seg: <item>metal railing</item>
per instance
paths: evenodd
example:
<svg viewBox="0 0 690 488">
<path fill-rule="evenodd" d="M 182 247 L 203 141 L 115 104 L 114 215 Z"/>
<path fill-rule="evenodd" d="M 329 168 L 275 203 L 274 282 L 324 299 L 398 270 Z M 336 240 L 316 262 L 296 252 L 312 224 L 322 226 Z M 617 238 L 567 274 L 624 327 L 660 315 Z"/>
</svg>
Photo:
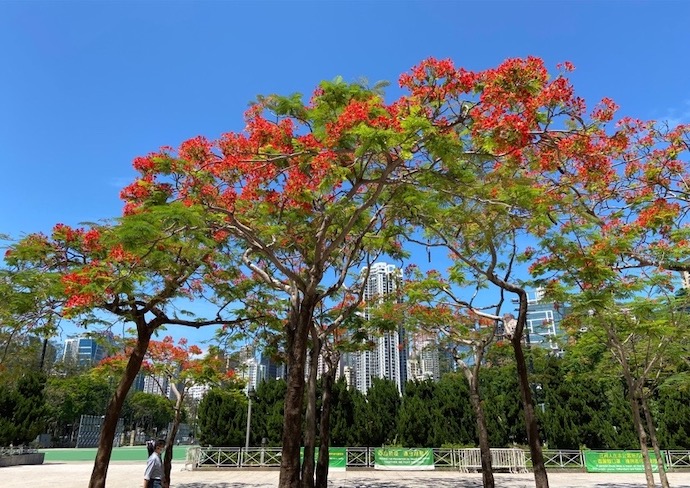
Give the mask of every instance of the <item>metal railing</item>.
<svg viewBox="0 0 690 488">
<path fill-rule="evenodd" d="M 491 448 L 491 463 L 493 469 L 506 469 L 512 473 L 518 473 L 527 472 L 525 453 L 520 449 L 512 449 L 508 448 L 502 449 L 497 449 Z M 454 450 L 458 462 L 451 467 L 457 467 L 460 471 L 465 472 L 476 471 L 481 469 L 481 454 L 479 448 L 470 448 L 466 449 L 458 449 Z"/>
<path fill-rule="evenodd" d="M 38 449 L 22 446 L 17 446 L 15 447 L 0 447 L 0 456 L 9 456 L 16 455 L 31 454 L 38 453 Z"/>
<path fill-rule="evenodd" d="M 184 469 L 279 467 L 281 462 L 281 447 L 263 448 L 259 447 L 246 449 L 237 447 L 192 447 L 187 450 Z M 479 448 L 459 449 L 437 448 L 433 450 L 435 467 L 443 469 L 457 469 L 464 472 L 478 471 L 482 468 Z M 505 469 L 511 472 L 526 472 L 532 465 L 530 451 L 520 449 L 492 449 L 492 466 L 496 469 Z M 565 469 L 585 469 L 583 450 L 550 450 L 542 450 L 546 468 Z M 375 463 L 374 448 L 368 447 L 346 448 L 346 468 L 373 468 Z M 690 450 L 664 450 L 663 453 L 667 470 L 680 469 L 690 469 Z M 15 454 L 20 449 L 14 448 Z M 2 453 L 9 450 L 5 448 Z M 24 454 L 29 450 L 24 449 Z"/>
<path fill-rule="evenodd" d="M 667 469 L 680 468 L 690 468 L 690 450 L 666 450 L 665 453 L 666 461 L 666 465 Z"/>
<path fill-rule="evenodd" d="M 433 449 L 434 459 L 434 464 L 436 467 L 447 468 L 453 468 L 457 467 L 457 460 L 456 449 L 441 448 L 441 449 Z"/>
<path fill-rule="evenodd" d="M 281 460 L 281 447 L 269 448 L 211 447 L 194 447 L 188 449 L 185 461 L 185 469 L 222 468 L 240 468 L 279 467 Z M 458 469 L 465 471 L 481 469 L 479 449 L 456 449 L 440 448 L 433 450 L 434 464 L 437 468 Z M 525 458 L 523 451 L 519 449 L 492 449 L 492 461 L 496 469 L 508 469 L 512 472 L 519 472 L 526 471 Z M 365 447 L 346 448 L 346 468 L 373 468 L 375 463 L 375 448 Z"/>
<path fill-rule="evenodd" d="M 361 468 L 367 468 L 373 466 L 373 452 L 371 448 L 363 447 L 356 447 L 354 448 L 346 448 L 346 467 Z"/>
<path fill-rule="evenodd" d="M 242 465 L 245 467 L 280 467 L 282 456 L 281 448 L 258 448 L 256 449 L 242 449 L 243 453 L 242 458 Z"/>
<path fill-rule="evenodd" d="M 557 468 L 561 469 L 566 468 L 584 468 L 584 457 L 582 451 L 578 450 L 552 450 L 546 449 L 542 451 L 545 467 Z M 526 465 L 531 467 L 532 463 L 531 454 L 529 450 L 525 450 L 525 457 Z"/>
</svg>

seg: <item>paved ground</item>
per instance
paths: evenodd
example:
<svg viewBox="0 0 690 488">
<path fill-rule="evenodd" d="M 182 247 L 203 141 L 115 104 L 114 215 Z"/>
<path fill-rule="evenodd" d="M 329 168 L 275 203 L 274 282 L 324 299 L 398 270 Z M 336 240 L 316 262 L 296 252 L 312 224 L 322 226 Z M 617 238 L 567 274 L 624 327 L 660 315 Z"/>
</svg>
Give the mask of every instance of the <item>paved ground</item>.
<svg viewBox="0 0 690 488">
<path fill-rule="evenodd" d="M 478 488 L 482 486 L 480 473 L 465 474 L 454 471 L 399 471 L 349 470 L 345 472 L 334 472 L 329 475 L 329 486 L 336 488 L 411 488 L 423 487 L 444 488 Z M 87 488 L 93 464 L 85 462 L 70 463 L 48 463 L 37 466 L 19 466 L 0 468 L 0 488 Z M 183 464 L 174 463 L 172 477 L 172 488 L 268 488 L 277 486 L 278 474 L 277 470 L 217 470 L 185 471 Z M 551 472 L 549 476 L 550 488 L 634 488 L 646 486 L 644 474 L 596 474 L 565 472 Z M 138 488 L 142 486 L 145 463 L 114 462 L 110 465 L 107 481 L 107 488 Z M 496 486 L 503 488 L 527 488 L 535 485 L 531 474 L 502 474 L 495 474 Z M 669 473 L 669 480 L 672 488 L 690 488 L 690 472 L 680 473 Z"/>
</svg>

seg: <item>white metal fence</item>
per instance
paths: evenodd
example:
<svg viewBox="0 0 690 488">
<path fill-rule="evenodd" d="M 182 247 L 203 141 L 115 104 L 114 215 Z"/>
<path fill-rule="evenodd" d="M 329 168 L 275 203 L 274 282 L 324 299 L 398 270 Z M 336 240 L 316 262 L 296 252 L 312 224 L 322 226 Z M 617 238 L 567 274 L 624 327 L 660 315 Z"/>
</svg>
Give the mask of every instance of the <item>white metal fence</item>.
<svg viewBox="0 0 690 488">
<path fill-rule="evenodd" d="M 514 473 L 527 472 L 525 453 L 520 449 L 491 449 L 491 463 L 493 469 L 503 470 L 504 469 Z M 460 471 L 467 472 L 476 471 L 481 469 L 481 454 L 479 448 L 471 448 L 469 449 L 457 449 L 457 464 L 451 467 L 457 467 Z"/>
<path fill-rule="evenodd" d="M 251 448 L 247 449 L 236 447 L 193 447 L 188 449 L 184 467 L 193 469 L 212 468 L 274 467 L 279 467 L 281 460 L 281 448 Z M 481 469 L 481 462 L 478 449 L 445 449 L 433 449 L 434 463 L 437 468 L 457 469 L 467 472 Z M 520 449 L 492 449 L 492 464 L 495 469 L 505 469 L 511 472 L 526 472 L 525 453 Z M 346 448 L 346 468 L 373 468 L 375 463 L 374 448 L 357 447 L 355 448 Z"/>
<path fill-rule="evenodd" d="M 583 452 L 579 450 L 542 450 L 544 461 L 546 467 L 559 468 L 585 468 Z M 531 453 L 528 451 L 524 451 L 526 461 L 526 465 L 532 466 Z"/>
<path fill-rule="evenodd" d="M 9 447 L 0 447 L 0 456 L 9 456 L 16 455 L 31 454 L 38 453 L 38 449 L 23 446 Z"/>
<path fill-rule="evenodd" d="M 189 447 L 185 461 L 185 469 L 279 467 L 281 460 L 281 447 L 266 448 L 254 447 L 248 449 L 236 447 Z M 465 472 L 479 471 L 482 467 L 479 448 L 459 449 L 439 448 L 433 450 L 435 467 L 442 469 L 455 469 Z M 526 472 L 532 465 L 530 452 L 520 449 L 491 449 L 493 469 L 506 470 L 512 472 Z M 583 451 L 577 450 L 542 450 L 546 468 L 567 469 L 584 469 L 585 465 Z M 346 448 L 346 467 L 351 468 L 373 468 L 375 460 L 374 455 L 374 448 L 362 447 Z M 663 452 L 667 469 L 690 469 L 690 450 L 667 450 Z"/>
</svg>

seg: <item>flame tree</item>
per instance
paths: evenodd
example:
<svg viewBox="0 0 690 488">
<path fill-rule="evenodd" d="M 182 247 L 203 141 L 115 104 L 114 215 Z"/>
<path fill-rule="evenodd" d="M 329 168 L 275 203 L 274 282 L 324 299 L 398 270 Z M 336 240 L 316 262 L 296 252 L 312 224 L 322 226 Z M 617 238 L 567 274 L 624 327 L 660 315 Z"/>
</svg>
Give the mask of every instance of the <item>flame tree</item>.
<svg viewBox="0 0 690 488">
<path fill-rule="evenodd" d="M 488 286 L 498 293 L 513 294 L 519 307 L 516 326 L 510 337 L 518 371 L 520 390 L 537 488 L 546 488 L 548 484 L 522 343 L 527 311 L 527 294 L 518 269 L 518 258 L 534 230 L 549 219 L 549 208 L 542 200 L 537 178 L 545 170 L 542 153 L 571 117 L 579 117 L 583 103 L 574 92 L 564 72 L 551 79 L 541 59 L 529 57 L 525 59 L 508 59 L 495 68 L 476 72 L 457 67 L 449 60 L 428 59 L 400 78 L 401 85 L 409 89 L 413 100 L 426 113 L 427 125 L 420 129 L 425 135 L 428 160 L 422 169 L 411 176 L 410 183 L 401 197 L 405 205 L 398 206 L 400 218 L 410 223 L 406 232 L 409 240 L 446 248 L 453 263 L 450 269 L 455 283 L 480 290 Z M 566 71 L 572 67 L 567 64 L 562 67 Z"/>
<path fill-rule="evenodd" d="M 44 305 L 46 296 L 50 296 L 51 306 L 49 312 L 85 327 L 112 326 L 113 322 L 121 321 L 134 325 L 136 338 L 130 351 L 124 371 L 108 404 L 100 435 L 98 449 L 89 485 L 93 488 L 104 488 L 117 422 L 126 396 L 141 366 L 153 333 L 163 325 L 175 325 L 197 327 L 212 324 L 233 324 L 242 318 L 222 316 L 221 312 L 208 319 L 189 317 L 178 313 L 174 301 L 204 296 L 204 290 L 217 282 L 228 283 L 236 277 L 236 268 L 229 263 L 227 254 L 218 255 L 219 244 L 210 235 L 197 209 L 180 204 L 143 210 L 112 224 L 75 228 L 62 224 L 56 225 L 50 235 L 30 234 L 10 247 L 5 256 L 6 269 L 16 287 L 24 293 L 37 292 L 37 305 Z M 243 294 L 242 286 L 237 284 L 238 293 Z M 219 310 L 223 310 L 223 303 L 218 303 Z"/>
<path fill-rule="evenodd" d="M 423 275 L 417 265 L 410 265 L 406 270 L 406 277 L 403 289 L 404 303 L 393 305 L 386 313 L 399 314 L 398 321 L 404 321 L 413 333 L 433 338 L 435 343 L 450 354 L 468 382 L 470 402 L 474 412 L 479 443 L 484 488 L 493 488 L 495 484 L 493 474 L 489 439 L 480 387 L 480 371 L 484 364 L 484 358 L 495 338 L 502 320 L 501 314 L 502 300 L 495 304 L 479 306 L 474 303 L 476 295 L 467 300 L 461 298 L 461 293 L 468 291 L 458 287 L 453 281 L 457 276 L 451 272 L 446 279 L 439 271 L 430 271 Z M 463 279 L 460 284 L 466 284 Z"/>
<path fill-rule="evenodd" d="M 410 90 L 412 103 L 424 113 L 428 122 L 421 130 L 428 158 L 426 164 L 411 176 L 397 208 L 401 218 L 409 222 L 409 240 L 447 249 L 454 264 L 455 281 L 474 287 L 491 286 L 515 296 L 518 307 L 517 319 L 506 324 L 516 360 L 536 484 L 539 488 L 548 486 L 522 345 L 527 309 L 527 298 L 521 261 L 533 259 L 534 250 L 528 248 L 554 227 L 561 214 L 570 216 L 577 206 L 586 213 L 580 201 L 581 181 L 587 182 L 596 194 L 611 176 L 610 161 L 621 161 L 621 154 L 629 139 L 624 133 L 608 134 L 602 126 L 611 119 L 615 104 L 606 98 L 588 112 L 585 101 L 577 95 L 566 74 L 574 68 L 570 63 L 561 64 L 555 77 L 551 77 L 540 58 L 529 57 L 524 59 L 508 59 L 495 68 L 476 72 L 457 67 L 449 60 L 427 60 L 400 77 L 400 84 Z M 677 133 L 671 136 L 677 153 L 682 144 Z M 653 153 L 654 141 L 649 141 L 648 152 Z M 670 164 L 667 171 L 675 171 L 676 165 Z M 633 157 L 631 168 L 637 168 Z"/>
<path fill-rule="evenodd" d="M 539 185 L 551 207 L 552 222 L 546 222 L 540 233 L 540 251 L 533 251 L 535 259 L 531 269 L 556 299 L 569 301 L 574 306 L 573 322 L 586 326 L 589 334 L 598 334 L 620 366 L 627 388 L 628 400 L 643 456 L 647 485 L 655 486 L 648 445 L 654 448 L 662 486 L 668 486 L 651 410 L 646 399 L 670 361 L 686 357 L 686 299 L 673 293 L 679 281 L 675 272 L 689 272 L 690 230 L 688 226 L 690 125 L 673 126 L 624 117 L 612 125 L 617 106 L 608 100 L 594 112 L 591 121 L 573 120 L 573 129 L 554 138 L 549 150 L 550 172 L 540 175 Z"/>
<path fill-rule="evenodd" d="M 396 254 L 400 230 L 392 222 L 409 222 L 439 245 L 447 246 L 459 269 L 471 269 L 487 283 L 517 296 L 520 310 L 512 342 L 517 362 L 537 486 L 548 487 L 521 342 L 526 315 L 527 294 L 512 272 L 520 238 L 542 228 L 551 216 L 538 179 L 541 174 L 558 171 L 551 166 L 554 146 L 563 132 L 584 133 L 588 130 L 570 123 L 584 118 L 584 102 L 576 96 L 564 73 L 551 80 L 541 59 L 509 59 L 496 68 L 478 72 L 455 67 L 451 61 L 425 60 L 400 77 L 400 85 L 410 93 L 386 104 L 377 90 L 338 80 L 320 85 L 306 104 L 299 95 L 262 97 L 247 111 L 245 132 L 226 134 L 214 141 L 199 137 L 186 141 L 176 150 L 166 148 L 134 161 L 140 176 L 123 194 L 132 213 L 152 200 L 202 206 L 217 227 L 218 237 L 229 236 L 244 246 L 243 264 L 257 277 L 287 296 L 288 309 L 285 327 L 289 373 L 280 487 L 300 485 L 299 439 L 307 341 L 317 305 L 340 289 L 349 270 L 364 262 L 363 253 L 373 250 Z M 568 157 L 575 161 L 592 153 L 590 147 L 575 145 Z M 605 103 L 591 115 L 596 120 L 606 116 L 609 104 Z"/>
<path fill-rule="evenodd" d="M 420 119 L 403 99 L 391 104 L 384 103 L 379 90 L 337 80 L 321 84 L 306 103 L 299 94 L 289 97 L 269 96 L 260 98 L 246 113 L 246 130 L 241 133 L 228 133 L 213 141 L 198 137 L 185 142 L 175 151 L 168 148 L 138 159 L 134 165 L 141 175 L 125 192 L 129 212 L 136 212 L 151 201 L 152 192 L 165 192 L 164 201 L 201 206 L 218 227 L 217 236 L 234 239 L 244 247 L 243 264 L 252 274 L 286 298 L 287 308 L 284 326 L 288 372 L 281 468 L 279 487 L 297 487 L 302 483 L 299 457 L 307 344 L 317 306 L 340 290 L 350 270 L 362 267 L 367 253 L 385 251 L 395 256 L 400 255 L 395 228 L 387 219 L 388 205 L 401 174 L 417 163 L 414 156 L 420 141 L 417 126 Z"/>
</svg>

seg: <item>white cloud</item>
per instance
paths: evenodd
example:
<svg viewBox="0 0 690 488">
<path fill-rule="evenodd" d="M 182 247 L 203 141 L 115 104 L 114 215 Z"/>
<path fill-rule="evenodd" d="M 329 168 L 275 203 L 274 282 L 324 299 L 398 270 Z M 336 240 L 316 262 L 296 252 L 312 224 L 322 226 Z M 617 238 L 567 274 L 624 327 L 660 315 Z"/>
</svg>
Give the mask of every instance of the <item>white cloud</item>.
<svg viewBox="0 0 690 488">
<path fill-rule="evenodd" d="M 667 110 L 667 115 L 660 117 L 660 122 L 666 122 L 670 127 L 674 127 L 680 124 L 686 123 L 690 123 L 690 99 L 687 99 L 677 107 L 672 108 Z"/>
</svg>

